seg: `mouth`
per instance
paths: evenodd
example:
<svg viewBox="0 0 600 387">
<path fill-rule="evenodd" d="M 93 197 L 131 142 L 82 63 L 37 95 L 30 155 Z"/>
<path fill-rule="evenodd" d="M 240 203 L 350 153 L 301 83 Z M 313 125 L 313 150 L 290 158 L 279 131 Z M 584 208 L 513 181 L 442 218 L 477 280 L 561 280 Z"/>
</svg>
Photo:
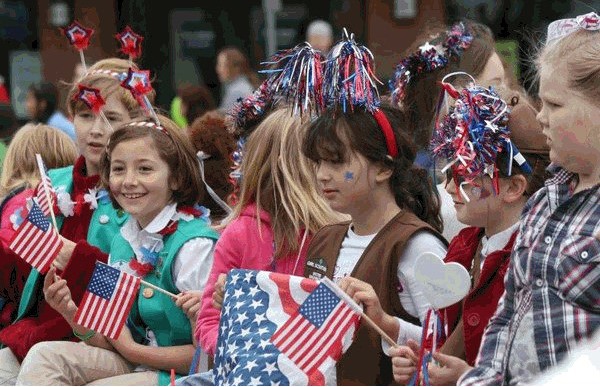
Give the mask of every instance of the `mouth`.
<svg viewBox="0 0 600 387">
<path fill-rule="evenodd" d="M 99 149 L 102 149 L 106 146 L 105 145 L 104 143 L 96 142 L 90 142 L 86 145 L 88 145 L 88 147 Z"/>
<path fill-rule="evenodd" d="M 333 196 L 335 193 L 339 192 L 338 190 L 330 189 L 323 189 L 322 192 L 323 194 L 326 198 L 329 197 Z"/>
<path fill-rule="evenodd" d="M 463 202 L 453 201 L 453 202 L 455 206 L 464 205 L 464 204 Z"/>
<path fill-rule="evenodd" d="M 121 195 L 127 199 L 136 199 L 141 197 L 146 195 L 144 194 L 146 193 L 121 193 Z"/>
</svg>

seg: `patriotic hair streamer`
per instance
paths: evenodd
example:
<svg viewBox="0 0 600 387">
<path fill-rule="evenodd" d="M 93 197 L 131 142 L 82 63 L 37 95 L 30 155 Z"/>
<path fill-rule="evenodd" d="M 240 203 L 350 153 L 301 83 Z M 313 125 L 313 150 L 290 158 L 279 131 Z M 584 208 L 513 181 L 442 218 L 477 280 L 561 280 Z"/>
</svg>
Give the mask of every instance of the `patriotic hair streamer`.
<svg viewBox="0 0 600 387">
<path fill-rule="evenodd" d="M 288 103 L 292 105 L 294 114 L 306 112 L 313 112 L 318 115 L 324 108 L 324 101 L 322 93 L 322 64 L 323 58 L 319 51 L 313 49 L 309 43 L 305 42 L 291 49 L 279 51 L 268 61 L 261 63 L 272 68 L 259 71 L 269 75 L 269 85 L 273 94 L 284 99 Z"/>
<path fill-rule="evenodd" d="M 460 57 L 465 49 L 469 48 L 472 42 L 473 38 L 471 33 L 462 22 L 453 25 L 449 31 L 447 31 L 445 40 L 439 44 L 433 45 L 428 42 L 419 47 L 418 51 L 403 59 L 396 67 L 394 74 L 389 83 L 393 103 L 397 104 L 405 98 L 407 86 L 412 79 L 419 74 L 424 73 L 431 72 L 439 68 L 445 67 L 451 59 Z"/>
<path fill-rule="evenodd" d="M 75 49 L 79 51 L 81 62 L 85 71 L 87 71 L 87 67 L 85 61 L 83 50 L 87 49 L 89 45 L 89 41 L 94 31 L 93 29 L 84 27 L 79 22 L 75 21 L 65 28 L 60 29 L 67 38 L 69 42 Z"/>
<path fill-rule="evenodd" d="M 340 109 L 345 113 L 359 108 L 367 111 L 373 115 L 384 136 L 389 157 L 394 158 L 398 155 L 397 143 L 390 123 L 386 116 L 379 108 L 380 100 L 376 82 L 382 84 L 375 75 L 374 66 L 374 57 L 371 51 L 365 46 L 356 44 L 353 33 L 349 35 L 344 28 L 344 38 L 332 48 L 327 59 L 324 72 L 324 96 L 327 106 L 336 109 Z"/>
<path fill-rule="evenodd" d="M 128 56 L 130 61 L 132 61 L 140 56 L 142 52 L 142 47 L 141 45 L 144 38 L 140 35 L 134 32 L 130 27 L 131 26 L 126 26 L 123 31 L 122 31 L 114 36 L 118 41 L 120 45 L 119 51 L 124 54 Z"/>
<path fill-rule="evenodd" d="M 460 184 L 455 180 L 457 187 L 465 199 L 469 200 L 463 189 L 463 185 L 470 184 L 479 187 L 475 180 L 479 177 L 486 174 L 492 179 L 495 191 L 498 192 L 498 169 L 496 165 L 498 155 L 503 151 L 507 151 L 510 156 L 508 162 L 508 176 L 512 176 L 512 160 L 516 162 L 525 173 L 531 173 L 531 168 L 516 146 L 511 142 L 508 124 L 510 108 L 505 101 L 501 99 L 492 86 L 488 88 L 472 85 L 459 92 L 455 90 L 457 98 L 450 110 L 436 126 L 432 138 L 430 147 L 434 155 L 451 161 L 442 169 L 442 173 L 452 168 L 452 174 L 464 180 Z M 453 88 L 449 84 L 445 84 L 445 88 Z"/>
<path fill-rule="evenodd" d="M 374 73 L 374 57 L 371 51 L 365 46 L 356 44 L 353 33 L 349 36 L 346 29 L 344 29 L 344 38 L 331 49 L 325 65 L 324 76 L 324 97 L 328 107 L 341 107 L 343 112 L 360 107 L 372 113 L 378 110 L 380 102 L 376 82 L 383 84 L 376 77 Z"/>
</svg>

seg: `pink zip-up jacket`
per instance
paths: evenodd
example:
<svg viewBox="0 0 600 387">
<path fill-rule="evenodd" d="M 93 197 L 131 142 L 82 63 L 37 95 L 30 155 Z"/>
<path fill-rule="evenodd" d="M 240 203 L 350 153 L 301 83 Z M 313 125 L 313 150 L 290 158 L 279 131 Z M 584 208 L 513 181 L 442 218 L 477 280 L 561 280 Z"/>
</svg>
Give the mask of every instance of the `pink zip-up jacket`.
<svg viewBox="0 0 600 387">
<path fill-rule="evenodd" d="M 212 306 L 212 298 L 215 283 L 221 273 L 226 273 L 235 268 L 271 271 L 281 273 L 302 276 L 304 269 L 307 251 L 310 241 L 310 235 L 306 238 L 299 254 L 296 252 L 276 260 L 273 259 L 274 253 L 274 241 L 269 214 L 262 209 L 259 214 L 261 223 L 260 233 L 256 217 L 256 204 L 250 204 L 242 210 L 239 217 L 232 221 L 224 230 L 216 244 L 215 248 L 213 265 L 202 298 L 202 304 L 196 325 L 195 336 L 202 349 L 209 354 L 214 356 L 218 333 L 220 311 Z M 298 237 L 301 244 L 303 235 Z"/>
</svg>

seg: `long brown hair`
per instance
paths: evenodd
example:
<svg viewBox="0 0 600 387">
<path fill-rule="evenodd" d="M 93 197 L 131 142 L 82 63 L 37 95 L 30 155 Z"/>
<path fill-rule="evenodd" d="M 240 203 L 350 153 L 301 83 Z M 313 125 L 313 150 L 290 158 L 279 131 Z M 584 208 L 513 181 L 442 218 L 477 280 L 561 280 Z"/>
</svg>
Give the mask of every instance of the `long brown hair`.
<svg viewBox="0 0 600 387">
<path fill-rule="evenodd" d="M 379 163 L 391 169 L 392 175 L 389 181 L 390 188 L 394 195 L 396 203 L 399 207 L 412 212 L 422 220 L 428 223 L 437 230 L 441 232 L 443 228 L 443 223 L 439 212 L 440 206 L 438 194 L 433 188 L 429 180 L 426 170 L 413 166 L 416 155 L 416 150 L 412 140 L 404 129 L 407 124 L 406 114 L 400 110 L 386 105 L 381 108 L 391 125 L 396 141 L 399 155 L 393 159 L 389 158 L 384 136 L 377 122 L 371 113 L 360 110 L 345 114 L 341 114 L 333 109 L 329 109 L 323 114 L 311 123 L 304 141 L 302 150 L 307 157 L 315 162 L 323 160 L 342 163 L 348 160 L 348 154 L 354 150 L 373 163 Z"/>
<path fill-rule="evenodd" d="M 267 116 L 248 138 L 244 148 L 244 155 L 241 167 L 242 174 L 240 198 L 231 214 L 222 222 L 221 226 L 226 225 L 241 214 L 243 209 L 252 203 L 257 203 L 256 224 L 260 224 L 259 210 L 264 210 L 270 215 L 275 242 L 275 257 L 279 258 L 299 249 L 299 236 L 303 230 L 313 234 L 325 225 L 335 223 L 342 219 L 341 215 L 335 213 L 320 195 L 316 187 L 317 183 L 314 169 L 308 159 L 302 155 L 301 147 L 306 128 L 304 118 L 293 114 L 292 109 L 284 108 L 275 111 Z"/>
</svg>

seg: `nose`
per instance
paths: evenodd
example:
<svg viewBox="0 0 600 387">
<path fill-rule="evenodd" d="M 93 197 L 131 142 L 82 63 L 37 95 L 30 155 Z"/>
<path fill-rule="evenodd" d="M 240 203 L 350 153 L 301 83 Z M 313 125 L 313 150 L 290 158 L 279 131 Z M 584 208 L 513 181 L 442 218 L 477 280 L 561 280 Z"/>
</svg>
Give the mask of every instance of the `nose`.
<svg viewBox="0 0 600 387">
<path fill-rule="evenodd" d="M 322 183 L 329 181 L 331 178 L 331 176 L 327 167 L 321 161 L 317 167 L 316 171 L 316 175 L 317 181 L 321 182 Z"/>
<path fill-rule="evenodd" d="M 133 186 L 137 185 L 137 175 L 134 169 L 128 169 L 125 174 L 124 178 L 123 183 L 126 186 Z"/>
<path fill-rule="evenodd" d="M 99 114 L 95 116 L 95 118 L 90 131 L 91 134 L 97 137 L 101 137 L 103 135 L 107 132 L 106 124 Z"/>
<path fill-rule="evenodd" d="M 542 108 L 538 113 L 536 116 L 536 119 L 543 127 L 547 127 L 547 118 L 545 114 L 545 109 L 543 106 Z"/>
<path fill-rule="evenodd" d="M 448 178 L 445 183 L 444 187 L 449 194 L 453 196 L 455 195 L 457 191 L 456 189 L 456 185 L 453 179 L 448 180 Z"/>
</svg>

